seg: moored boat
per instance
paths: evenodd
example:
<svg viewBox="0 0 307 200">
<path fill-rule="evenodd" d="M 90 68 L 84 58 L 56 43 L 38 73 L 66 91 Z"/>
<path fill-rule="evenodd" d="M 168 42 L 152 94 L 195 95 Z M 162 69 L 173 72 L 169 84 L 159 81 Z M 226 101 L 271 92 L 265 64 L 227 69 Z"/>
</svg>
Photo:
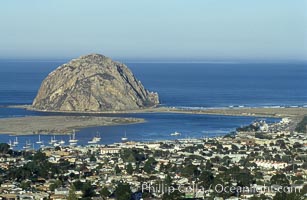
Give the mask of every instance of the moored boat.
<svg viewBox="0 0 307 200">
<path fill-rule="evenodd" d="M 182 134 L 176 131 L 175 132 L 170 134 L 172 136 L 178 136 Z"/>
</svg>

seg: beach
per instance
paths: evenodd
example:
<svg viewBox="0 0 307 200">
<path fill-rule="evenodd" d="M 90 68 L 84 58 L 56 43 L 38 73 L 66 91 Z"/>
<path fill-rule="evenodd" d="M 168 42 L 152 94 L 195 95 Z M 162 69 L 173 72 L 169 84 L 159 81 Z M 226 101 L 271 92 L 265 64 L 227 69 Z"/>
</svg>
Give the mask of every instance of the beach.
<svg viewBox="0 0 307 200">
<path fill-rule="evenodd" d="M 118 125 L 127 124 L 141 123 L 145 121 L 144 119 L 136 118 L 103 117 L 83 116 L 29 116 L 25 117 L 9 118 L 0 119 L 0 134 L 22 135 L 43 134 L 53 134 L 51 135 L 60 134 L 69 134 L 73 132 L 73 129 L 77 129 L 89 127 L 104 126 Z"/>
<path fill-rule="evenodd" d="M 14 105 L 6 107 L 13 108 L 19 108 L 34 111 L 44 112 L 63 113 L 85 114 L 118 114 L 141 113 L 176 113 L 197 114 L 220 115 L 241 116 L 245 116 L 268 117 L 276 117 L 280 118 L 285 117 L 301 117 L 307 115 L 307 108 L 305 107 L 262 107 L 256 108 L 248 107 L 224 108 L 203 108 L 199 109 L 197 108 L 193 108 L 185 107 L 187 108 L 173 107 L 155 107 L 142 109 L 121 111 L 112 111 L 92 112 L 64 111 L 46 111 L 34 109 L 29 105 Z"/>
<path fill-rule="evenodd" d="M 301 117 L 307 114 L 307 108 L 298 107 L 292 108 L 291 107 L 287 108 L 281 108 L 283 107 L 277 108 L 221 108 L 199 109 L 195 109 L 181 108 L 183 109 L 172 107 L 174 108 L 167 108 L 164 107 L 160 108 L 156 108 L 161 112 L 174 112 L 183 113 L 204 114 L 222 115 L 241 116 L 247 116 L 268 117 L 279 117 L 277 118 L 288 117 L 292 118 Z"/>
</svg>

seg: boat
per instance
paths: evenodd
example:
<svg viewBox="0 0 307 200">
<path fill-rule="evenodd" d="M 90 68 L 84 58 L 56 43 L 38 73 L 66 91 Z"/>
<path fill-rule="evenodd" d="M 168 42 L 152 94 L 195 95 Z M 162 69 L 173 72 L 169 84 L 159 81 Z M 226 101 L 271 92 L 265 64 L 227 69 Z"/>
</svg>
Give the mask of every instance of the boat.
<svg viewBox="0 0 307 200">
<path fill-rule="evenodd" d="M 69 142 L 71 144 L 76 144 L 78 141 L 76 138 L 75 130 L 73 130 L 73 132 L 70 137 Z"/>
<path fill-rule="evenodd" d="M 88 141 L 88 144 L 96 144 L 101 141 L 101 138 L 99 133 L 97 131 L 97 135 L 92 138 L 92 140 Z"/>
<path fill-rule="evenodd" d="M 24 149 L 26 150 L 31 148 L 31 146 L 32 146 L 30 142 L 26 141 L 25 147 L 24 145 L 23 148 Z"/>
<path fill-rule="evenodd" d="M 45 146 L 43 140 L 41 144 L 40 143 L 40 148 L 44 148 Z"/>
<path fill-rule="evenodd" d="M 19 144 L 18 139 L 16 136 L 14 143 L 13 141 L 12 147 L 13 146 L 17 146 Z"/>
<path fill-rule="evenodd" d="M 175 132 L 170 134 L 172 136 L 178 136 L 182 134 L 176 131 Z"/>
<path fill-rule="evenodd" d="M 52 135 L 49 143 L 50 144 L 52 145 L 58 141 L 55 139 L 55 135 L 53 138 Z"/>
<path fill-rule="evenodd" d="M 126 130 L 125 132 L 125 136 L 120 139 L 123 141 L 127 141 L 128 139 L 126 135 Z"/>
<path fill-rule="evenodd" d="M 98 140 L 94 137 L 92 140 L 88 141 L 88 144 L 97 144 L 98 142 Z"/>
<path fill-rule="evenodd" d="M 60 143 L 54 143 L 53 146 L 56 147 L 60 146 Z"/>
<path fill-rule="evenodd" d="M 65 141 L 63 139 L 59 141 L 60 146 L 61 145 L 64 145 L 65 143 Z"/>
<path fill-rule="evenodd" d="M 42 144 L 42 142 L 39 134 L 39 140 L 35 143 L 40 144 Z"/>
<path fill-rule="evenodd" d="M 23 149 L 27 149 L 31 148 L 27 145 L 23 146 Z"/>
<path fill-rule="evenodd" d="M 6 143 L 10 146 L 9 149 L 13 149 L 12 146 L 13 148 L 12 144 L 13 144 L 11 140 L 8 141 L 10 142 Z"/>
<path fill-rule="evenodd" d="M 98 131 L 97 134 L 94 138 L 95 138 L 96 141 L 97 139 L 98 143 L 101 139 L 100 133 Z"/>
</svg>

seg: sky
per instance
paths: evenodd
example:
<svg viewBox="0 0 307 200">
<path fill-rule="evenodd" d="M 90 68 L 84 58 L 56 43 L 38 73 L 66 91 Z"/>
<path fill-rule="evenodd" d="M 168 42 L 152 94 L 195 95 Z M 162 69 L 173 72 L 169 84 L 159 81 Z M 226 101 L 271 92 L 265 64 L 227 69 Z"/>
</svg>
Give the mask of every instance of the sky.
<svg viewBox="0 0 307 200">
<path fill-rule="evenodd" d="M 35 59 L 50 58 L 56 59 L 77 57 L 81 55 L 92 53 L 99 53 L 113 58 L 131 60 L 185 60 L 189 61 L 232 60 L 270 60 L 274 61 L 283 60 L 307 60 L 307 0 L 189 0 L 102 0 L 30 0 L 24 1 L 16 0 L 0 1 L 0 58 L 4 59 L 9 58 Z"/>
</svg>

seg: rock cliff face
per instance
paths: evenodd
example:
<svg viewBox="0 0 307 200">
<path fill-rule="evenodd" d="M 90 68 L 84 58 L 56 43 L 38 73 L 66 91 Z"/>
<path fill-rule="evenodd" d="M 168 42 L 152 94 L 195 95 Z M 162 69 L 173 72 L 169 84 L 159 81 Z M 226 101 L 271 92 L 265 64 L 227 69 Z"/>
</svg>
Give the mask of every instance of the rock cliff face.
<svg viewBox="0 0 307 200">
<path fill-rule="evenodd" d="M 159 104 L 158 94 L 149 91 L 145 89 L 141 82 L 136 79 L 126 65 L 113 61 L 109 58 L 98 54 L 89 54 L 91 55 L 82 56 L 58 67 L 55 71 L 51 72 L 43 82 L 32 105 L 34 109 L 49 111 L 73 111 L 88 112 L 111 111 L 117 111 L 137 109 L 154 106 Z"/>
</svg>

